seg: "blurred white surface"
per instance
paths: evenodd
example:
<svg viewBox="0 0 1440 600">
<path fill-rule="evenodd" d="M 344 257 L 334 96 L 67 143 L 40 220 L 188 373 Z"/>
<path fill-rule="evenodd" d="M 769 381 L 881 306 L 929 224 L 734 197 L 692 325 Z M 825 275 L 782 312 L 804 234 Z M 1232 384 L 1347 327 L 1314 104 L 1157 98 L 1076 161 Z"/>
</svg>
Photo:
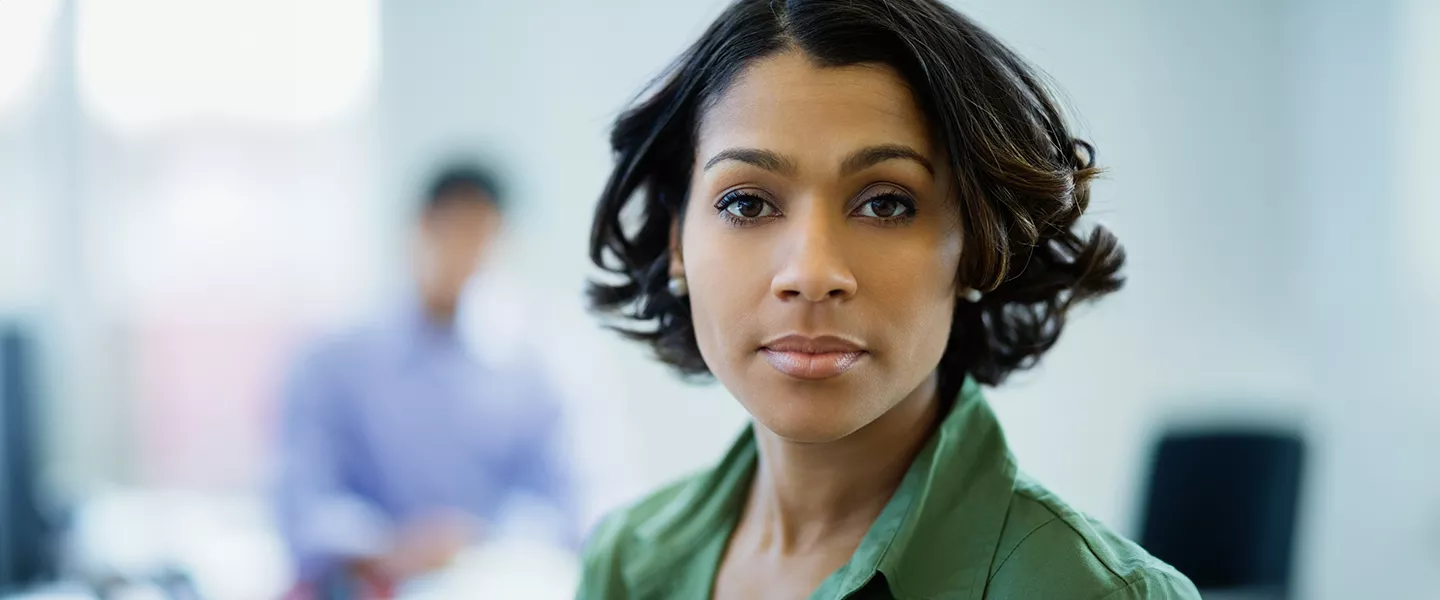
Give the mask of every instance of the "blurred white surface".
<svg viewBox="0 0 1440 600">
<path fill-rule="evenodd" d="M 560 547 L 522 538 L 502 538 L 490 541 L 460 556 L 447 571 L 409 586 L 400 595 L 400 600 L 452 600 L 460 598 L 479 598 L 542 600 L 568 600 L 574 597 L 579 581 L 579 564 L 573 553 Z"/>
<path fill-rule="evenodd" d="M 72 535 L 66 545 L 66 566 L 73 576 L 115 575 L 141 580 L 173 567 L 187 573 L 207 600 L 251 600 L 279 597 L 290 584 L 292 575 L 266 505 L 254 497 L 178 491 L 152 491 L 128 489 L 109 491 L 82 505 L 75 516 Z"/>
</svg>

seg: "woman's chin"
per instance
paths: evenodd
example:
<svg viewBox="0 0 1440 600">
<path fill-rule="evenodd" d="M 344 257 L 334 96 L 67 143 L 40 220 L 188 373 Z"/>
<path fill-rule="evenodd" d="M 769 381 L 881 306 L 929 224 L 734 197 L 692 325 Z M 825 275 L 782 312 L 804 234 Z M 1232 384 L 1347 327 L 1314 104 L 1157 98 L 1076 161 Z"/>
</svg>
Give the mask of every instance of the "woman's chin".
<svg viewBox="0 0 1440 600">
<path fill-rule="evenodd" d="M 798 406 L 793 402 L 786 406 L 772 406 L 750 411 L 757 422 L 771 432 L 783 439 L 799 443 L 822 443 L 831 442 L 848 436 L 866 425 L 870 421 L 849 407 L 836 406 L 832 402 L 824 406 Z"/>
<path fill-rule="evenodd" d="M 843 438 L 866 426 L 885 413 L 888 407 L 880 398 L 887 397 L 886 390 L 869 385 L 874 379 L 858 369 L 841 376 L 820 381 L 804 381 L 780 375 L 767 365 L 755 365 L 750 377 L 740 380 L 741 385 L 727 386 L 759 424 L 783 439 L 800 443 L 825 443 Z"/>
</svg>

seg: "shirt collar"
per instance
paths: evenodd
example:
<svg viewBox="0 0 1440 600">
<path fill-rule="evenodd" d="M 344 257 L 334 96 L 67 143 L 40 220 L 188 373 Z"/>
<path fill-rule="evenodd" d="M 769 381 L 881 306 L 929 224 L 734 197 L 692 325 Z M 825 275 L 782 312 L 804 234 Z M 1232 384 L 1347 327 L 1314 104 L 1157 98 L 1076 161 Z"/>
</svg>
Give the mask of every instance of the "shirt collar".
<svg viewBox="0 0 1440 600">
<path fill-rule="evenodd" d="M 893 596 L 900 599 L 925 598 L 981 599 L 1015 485 L 1017 470 L 996 418 L 974 380 L 969 378 L 936 432 L 913 461 L 899 487 L 865 535 L 850 561 L 832 578 L 838 581 L 843 597 L 865 586 L 882 572 Z M 662 513 L 634 532 L 643 547 L 655 547 L 645 540 L 667 540 L 666 546 L 677 551 L 653 554 L 627 565 L 625 579 L 645 586 L 668 579 L 680 571 L 697 572 L 682 568 L 681 561 L 694 559 L 696 550 L 717 536 L 728 536 L 738 516 L 755 467 L 757 452 L 752 432 L 748 426 L 715 471 L 681 490 Z"/>
<path fill-rule="evenodd" d="M 982 598 L 1009 508 L 1018 472 L 995 416 L 973 379 L 967 379 L 957 400 L 934 437 L 913 462 L 895 495 L 860 545 L 881 548 L 875 570 L 884 573 L 896 598 Z"/>
<path fill-rule="evenodd" d="M 417 293 L 407 296 L 392 309 L 388 329 L 395 342 L 393 346 L 400 354 L 401 359 L 407 361 L 421 361 L 437 349 L 448 349 L 459 344 L 458 328 L 454 321 L 446 323 L 438 322 L 429 315 Z"/>
</svg>

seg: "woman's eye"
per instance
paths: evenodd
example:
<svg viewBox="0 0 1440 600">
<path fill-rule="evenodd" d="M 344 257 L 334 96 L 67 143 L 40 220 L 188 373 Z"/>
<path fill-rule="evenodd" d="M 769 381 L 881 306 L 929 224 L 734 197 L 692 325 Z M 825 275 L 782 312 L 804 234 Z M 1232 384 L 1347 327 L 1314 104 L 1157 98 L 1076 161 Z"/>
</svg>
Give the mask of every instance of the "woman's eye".
<svg viewBox="0 0 1440 600">
<path fill-rule="evenodd" d="M 914 210 L 912 203 L 902 195 L 894 193 L 885 193 L 871 198 L 863 202 L 853 213 L 857 216 L 885 220 L 892 220 L 905 218 L 913 214 Z"/>
<path fill-rule="evenodd" d="M 731 194 L 722 199 L 721 208 L 729 217 L 744 220 L 758 219 L 775 216 L 778 212 L 772 204 L 758 196 L 747 194 Z"/>
</svg>

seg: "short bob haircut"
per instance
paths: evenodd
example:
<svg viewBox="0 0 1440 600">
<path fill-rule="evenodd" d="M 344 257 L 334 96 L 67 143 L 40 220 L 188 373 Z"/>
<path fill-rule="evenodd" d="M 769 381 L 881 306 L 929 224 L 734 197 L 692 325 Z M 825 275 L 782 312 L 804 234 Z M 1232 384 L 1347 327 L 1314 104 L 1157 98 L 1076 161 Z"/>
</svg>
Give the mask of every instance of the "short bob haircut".
<svg viewBox="0 0 1440 600">
<path fill-rule="evenodd" d="M 787 51 L 802 51 L 819 65 L 885 64 L 895 69 L 907 82 L 927 120 L 933 141 L 947 152 L 964 233 L 964 245 L 957 283 L 985 292 L 979 303 L 957 300 L 948 344 L 938 367 L 942 394 L 954 395 L 967 374 L 984 384 L 997 385 L 1014 371 L 1032 366 L 1056 343 L 1072 305 L 1119 290 L 1124 253 L 1115 236 L 1101 226 L 1082 233 L 1076 223 L 1089 202 L 1089 182 L 1097 173 L 1092 145 L 1071 135 L 1058 104 L 1036 71 L 993 36 L 939 0 L 737 0 L 651 87 L 651 93 L 619 117 L 610 136 L 616 163 L 597 205 L 590 243 L 591 260 L 611 276 L 590 283 L 591 306 L 627 337 L 649 343 L 660 359 L 686 374 L 708 374 L 696 341 L 688 302 L 667 292 L 670 227 L 684 213 L 701 118 L 742 69 L 755 60 Z"/>
</svg>

